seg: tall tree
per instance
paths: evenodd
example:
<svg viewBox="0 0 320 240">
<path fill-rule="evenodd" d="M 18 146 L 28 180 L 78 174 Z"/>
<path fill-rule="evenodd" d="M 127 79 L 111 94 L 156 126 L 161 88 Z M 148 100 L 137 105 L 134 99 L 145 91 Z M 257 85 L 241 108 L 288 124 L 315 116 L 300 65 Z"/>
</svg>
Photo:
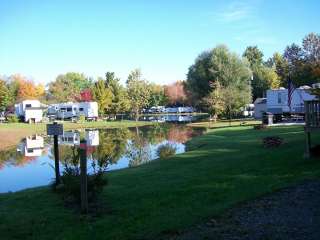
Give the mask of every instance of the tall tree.
<svg viewBox="0 0 320 240">
<path fill-rule="evenodd" d="M 111 107 L 112 101 L 113 96 L 111 91 L 106 85 L 104 80 L 102 79 L 98 79 L 98 81 L 94 84 L 93 91 L 93 97 L 96 102 L 97 100 L 100 115 L 104 115 Z"/>
<path fill-rule="evenodd" d="M 168 99 L 168 102 L 172 105 L 183 105 L 186 99 L 187 98 L 185 89 L 184 84 L 182 81 L 177 81 L 165 87 L 165 93 Z"/>
<path fill-rule="evenodd" d="M 210 115 L 210 118 L 214 118 L 213 119 L 215 123 L 218 117 L 218 116 L 222 114 L 225 108 L 224 107 L 224 101 L 223 90 L 219 81 L 215 81 L 217 82 L 212 83 L 211 88 L 212 86 L 212 90 L 208 96 L 203 99 L 206 109 Z"/>
<path fill-rule="evenodd" d="M 255 66 L 259 66 L 262 65 L 263 61 L 263 55 L 262 51 L 259 50 L 257 46 L 249 46 L 249 48 L 248 46 L 242 56 L 247 58 L 249 62 L 251 67 Z"/>
<path fill-rule="evenodd" d="M 10 104 L 10 92 L 7 86 L 5 81 L 1 79 L 0 80 L 0 111 L 5 111 L 8 107 Z"/>
<path fill-rule="evenodd" d="M 139 114 L 142 109 L 148 105 L 150 97 L 150 90 L 148 82 L 142 78 L 142 75 L 140 70 L 138 69 L 134 69 L 129 75 L 127 81 L 127 87 L 128 97 L 131 103 L 131 108 L 133 113 L 134 113 L 136 120 L 138 120 Z"/>
<path fill-rule="evenodd" d="M 201 103 L 202 98 L 207 96 L 212 90 L 210 85 L 218 81 L 222 89 L 228 88 L 230 85 L 246 98 L 240 100 L 239 104 L 245 105 L 251 101 L 251 96 L 250 79 L 252 75 L 248 61 L 239 57 L 237 54 L 230 52 L 226 46 L 218 46 L 210 51 L 203 52 L 196 60 L 194 64 L 189 69 L 186 85 L 192 94 L 195 102 Z M 235 98 L 231 101 L 237 101 L 241 98 Z M 239 105 L 234 103 L 233 106 L 237 106 Z"/>
<path fill-rule="evenodd" d="M 83 74 L 72 72 L 67 72 L 69 73 L 59 75 L 53 83 L 52 81 L 49 85 L 49 94 L 58 102 L 76 101 L 80 96 L 81 91 L 92 87 L 92 80 L 88 78 Z"/>
</svg>

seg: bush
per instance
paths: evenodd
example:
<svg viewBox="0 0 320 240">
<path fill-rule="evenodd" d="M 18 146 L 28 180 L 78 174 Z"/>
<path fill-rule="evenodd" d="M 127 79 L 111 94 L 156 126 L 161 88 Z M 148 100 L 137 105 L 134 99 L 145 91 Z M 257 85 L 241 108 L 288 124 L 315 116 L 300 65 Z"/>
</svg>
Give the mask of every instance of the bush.
<svg viewBox="0 0 320 240">
<path fill-rule="evenodd" d="M 9 123 L 15 123 L 19 122 L 19 118 L 14 114 L 8 114 L 6 117 L 6 118 Z"/>
<path fill-rule="evenodd" d="M 175 155 L 176 151 L 176 147 L 173 145 L 169 143 L 166 143 L 166 144 L 159 146 L 157 150 L 157 154 L 159 158 L 164 159 L 169 157 Z"/>
<path fill-rule="evenodd" d="M 61 177 L 62 186 L 60 188 L 59 186 L 59 191 L 63 193 L 66 197 L 70 199 L 70 198 L 79 203 L 80 203 L 81 199 L 80 186 L 80 172 L 78 168 L 66 168 L 63 173 Z M 87 176 L 88 201 L 91 202 L 95 200 L 98 194 L 102 192 L 104 186 L 107 185 L 107 181 L 105 177 L 104 176 L 103 172 L 100 172 L 90 175 Z"/>
<path fill-rule="evenodd" d="M 81 114 L 79 117 L 79 120 L 77 120 L 81 123 L 84 123 L 86 120 L 85 115 Z"/>
</svg>

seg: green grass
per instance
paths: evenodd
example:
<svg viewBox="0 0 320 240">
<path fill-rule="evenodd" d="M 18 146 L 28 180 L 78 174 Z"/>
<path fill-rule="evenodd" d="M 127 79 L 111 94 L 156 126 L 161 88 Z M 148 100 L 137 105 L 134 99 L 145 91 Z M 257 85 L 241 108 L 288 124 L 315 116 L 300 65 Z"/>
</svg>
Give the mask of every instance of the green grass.
<svg viewBox="0 0 320 240">
<path fill-rule="evenodd" d="M 166 232 L 184 229 L 202 221 L 211 216 L 222 214 L 224 210 L 242 202 L 304 180 L 320 177 L 320 161 L 316 159 L 303 160 L 304 142 L 303 127 L 290 127 L 277 127 L 258 131 L 248 127 L 239 127 L 215 129 L 208 130 L 207 134 L 191 140 L 188 144 L 189 152 L 175 156 L 165 160 L 157 160 L 139 167 L 115 171 L 107 174 L 109 182 L 102 195 L 102 200 L 112 211 L 99 218 L 93 219 L 86 219 L 65 208 L 61 199 L 46 187 L 27 190 L 10 194 L 0 194 L 0 225 L 1 239 L 153 239 Z M 262 137 L 276 135 L 283 137 L 285 144 L 275 149 L 265 149 L 262 145 Z M 314 141 L 320 143 L 317 136 L 313 136 Z"/>
</svg>

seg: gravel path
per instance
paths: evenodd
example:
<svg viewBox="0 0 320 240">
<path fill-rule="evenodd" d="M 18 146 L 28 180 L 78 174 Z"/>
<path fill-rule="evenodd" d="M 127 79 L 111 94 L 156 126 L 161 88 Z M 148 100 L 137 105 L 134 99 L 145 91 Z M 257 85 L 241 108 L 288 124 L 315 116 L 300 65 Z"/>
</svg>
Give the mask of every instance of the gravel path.
<svg viewBox="0 0 320 240">
<path fill-rule="evenodd" d="M 223 240 L 320 240 L 320 180 L 306 182 L 297 186 L 288 188 L 242 205 L 229 211 L 221 219 L 210 219 L 207 223 L 201 224 L 185 232 L 167 237 L 165 239 L 184 240 L 216 239 Z"/>
</svg>

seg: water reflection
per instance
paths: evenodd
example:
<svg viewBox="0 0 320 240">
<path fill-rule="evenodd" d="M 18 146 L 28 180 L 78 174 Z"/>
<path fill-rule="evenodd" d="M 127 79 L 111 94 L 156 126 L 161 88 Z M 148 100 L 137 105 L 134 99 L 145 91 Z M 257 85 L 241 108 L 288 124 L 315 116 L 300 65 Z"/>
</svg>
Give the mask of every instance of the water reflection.
<svg viewBox="0 0 320 240">
<path fill-rule="evenodd" d="M 87 143 L 88 171 L 90 175 L 102 171 L 113 170 L 128 167 L 134 167 L 145 163 L 157 158 L 157 151 L 158 147 L 164 144 L 169 144 L 174 145 L 176 149 L 176 153 L 181 153 L 185 151 L 185 147 L 184 143 L 192 137 L 202 134 L 203 129 L 192 129 L 184 125 L 168 124 L 161 125 L 135 128 L 112 129 L 77 131 L 65 131 L 63 135 L 59 137 L 59 148 L 61 171 L 71 168 L 75 171 L 79 171 L 79 151 L 80 139 L 86 139 Z M 54 162 L 53 141 L 51 137 L 39 135 L 36 135 L 27 137 L 19 144 L 14 148 L 0 153 L 0 192 L 15 191 L 29 187 L 39 186 L 49 184 L 54 178 Z"/>
</svg>

